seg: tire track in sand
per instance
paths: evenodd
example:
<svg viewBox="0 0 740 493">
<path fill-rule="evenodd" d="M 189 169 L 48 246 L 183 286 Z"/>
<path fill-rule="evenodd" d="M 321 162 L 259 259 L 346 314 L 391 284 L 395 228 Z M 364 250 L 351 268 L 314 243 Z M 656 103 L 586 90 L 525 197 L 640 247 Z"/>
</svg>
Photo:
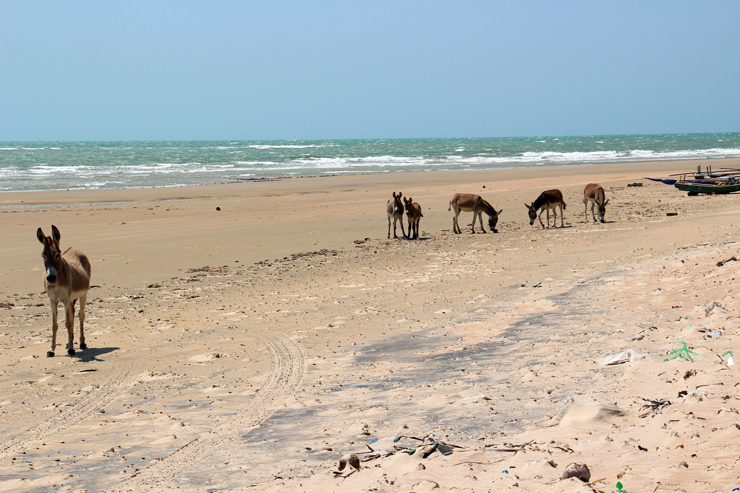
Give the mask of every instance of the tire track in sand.
<svg viewBox="0 0 740 493">
<path fill-rule="evenodd" d="M 300 347 L 288 339 L 280 337 L 267 339 L 267 348 L 271 355 L 272 365 L 271 371 L 266 381 L 252 400 L 233 417 L 209 432 L 190 442 L 169 456 L 154 463 L 128 479 L 106 490 L 110 492 L 139 491 L 165 486 L 191 465 L 203 462 L 216 450 L 224 445 L 237 439 L 265 421 L 274 413 L 276 401 L 291 395 L 298 389 L 305 371 L 305 358 Z"/>
<path fill-rule="evenodd" d="M 60 432 L 69 427 L 77 424 L 103 408 L 138 381 L 136 377 L 131 377 L 133 362 L 128 362 L 119 366 L 113 373 L 110 379 L 72 405 L 72 407 L 42 422 L 12 439 L 0 445 L 0 458 L 24 451 L 33 444 L 40 442 L 55 434 Z"/>
</svg>

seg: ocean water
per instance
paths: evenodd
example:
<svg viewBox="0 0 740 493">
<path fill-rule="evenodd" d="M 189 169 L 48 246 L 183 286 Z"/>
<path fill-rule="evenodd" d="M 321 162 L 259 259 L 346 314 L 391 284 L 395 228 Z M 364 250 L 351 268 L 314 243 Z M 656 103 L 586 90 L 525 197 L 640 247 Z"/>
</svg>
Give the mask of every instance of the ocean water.
<svg viewBox="0 0 740 493">
<path fill-rule="evenodd" d="M 105 189 L 194 185 L 306 176 L 452 170 L 472 170 L 647 161 L 740 157 L 740 133 L 491 138 L 398 139 L 255 141 L 19 142 L 0 142 L 0 191 L 71 189 Z"/>
</svg>

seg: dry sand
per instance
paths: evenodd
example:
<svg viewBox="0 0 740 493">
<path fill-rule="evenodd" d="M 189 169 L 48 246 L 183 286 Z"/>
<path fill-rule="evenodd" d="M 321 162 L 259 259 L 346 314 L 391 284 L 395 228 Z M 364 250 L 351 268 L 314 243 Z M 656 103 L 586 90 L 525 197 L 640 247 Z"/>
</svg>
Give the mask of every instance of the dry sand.
<svg viewBox="0 0 740 493">
<path fill-rule="evenodd" d="M 740 194 L 690 197 L 675 188 L 641 179 L 694 169 L 702 161 L 589 166 L 495 171 L 312 178 L 171 189 L 0 194 L 0 389 L 0 491 L 9 491 L 535 491 L 615 491 L 618 480 L 628 492 L 728 492 L 740 487 L 740 377 L 727 352 L 738 348 L 738 261 L 719 262 L 739 255 Z M 36 228 L 53 225 L 60 227 L 62 247 L 75 246 L 88 254 L 94 267 L 86 320 L 87 349 L 69 358 L 61 345 L 49 359 L 50 318 Z M 469 234 L 470 212 L 461 216 L 462 235 L 453 235 L 449 196 L 460 191 L 481 194 L 502 211 L 497 234 Z M 419 241 L 387 239 L 385 200 L 399 190 L 423 207 Z M 566 200 L 565 228 L 529 226 L 525 206 L 545 188 L 561 188 Z M 585 219 L 581 191 L 588 182 L 601 182 L 610 200 L 605 225 Z M 630 349 L 645 357 L 634 362 L 602 367 L 598 359 Z M 559 477 L 570 463 L 586 463 L 591 483 Z M 340 457 L 356 452 L 363 465 L 336 473 Z M 685 342 L 693 360 L 663 358 Z M 711 161 L 712 167 L 740 166 L 740 160 Z M 429 436 L 442 447 L 425 450 L 420 440 Z M 418 449 L 410 455 L 394 448 Z"/>
</svg>

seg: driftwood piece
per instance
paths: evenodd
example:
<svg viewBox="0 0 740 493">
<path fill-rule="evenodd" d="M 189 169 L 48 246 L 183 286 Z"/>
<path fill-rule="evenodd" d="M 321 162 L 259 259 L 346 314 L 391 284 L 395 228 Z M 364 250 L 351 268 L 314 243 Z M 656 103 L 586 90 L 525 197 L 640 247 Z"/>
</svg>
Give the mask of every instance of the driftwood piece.
<svg viewBox="0 0 740 493">
<path fill-rule="evenodd" d="M 347 477 L 361 469 L 361 463 L 371 461 L 392 455 L 398 453 L 405 453 L 410 455 L 419 452 L 422 458 L 428 458 L 433 452 L 438 452 L 444 455 L 451 455 L 453 448 L 460 449 L 466 448 L 461 446 L 443 442 L 430 435 L 424 438 L 412 436 L 401 436 L 395 437 L 394 443 L 392 449 L 375 449 L 368 444 L 365 444 L 368 450 L 354 453 L 350 453 L 343 455 L 339 461 L 339 469 L 332 472 L 337 476 Z M 402 439 L 409 439 L 421 442 L 418 446 L 413 446 L 409 447 L 400 445 L 397 442 Z M 524 443 L 521 447 L 528 445 Z M 515 450 L 522 450 L 518 448 Z"/>
<path fill-rule="evenodd" d="M 735 256 L 733 256 L 729 258 L 718 262 L 717 265 L 718 267 L 722 267 L 723 266 L 727 263 L 733 261 L 738 261 L 737 257 Z"/>
<path fill-rule="evenodd" d="M 504 443 L 502 447 L 499 447 L 495 445 L 484 445 L 484 448 L 495 451 L 500 452 L 511 452 L 516 453 L 524 450 L 528 448 L 538 450 L 540 449 L 534 444 L 534 440 L 532 440 L 523 444 L 518 444 Z"/>
</svg>

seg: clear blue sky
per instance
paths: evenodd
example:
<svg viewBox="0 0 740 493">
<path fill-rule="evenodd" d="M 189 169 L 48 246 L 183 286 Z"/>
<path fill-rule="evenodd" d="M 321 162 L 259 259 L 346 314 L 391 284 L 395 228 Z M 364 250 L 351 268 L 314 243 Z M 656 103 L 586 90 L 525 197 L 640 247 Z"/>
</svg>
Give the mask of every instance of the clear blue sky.
<svg viewBox="0 0 740 493">
<path fill-rule="evenodd" d="M 431 0 L 355 1 L 18 1 L 0 0 L 0 140 L 137 140 L 458 137 L 740 131 L 740 2 L 733 0 L 700 1 L 665 0 L 615 1 L 435 1 Z"/>
</svg>

